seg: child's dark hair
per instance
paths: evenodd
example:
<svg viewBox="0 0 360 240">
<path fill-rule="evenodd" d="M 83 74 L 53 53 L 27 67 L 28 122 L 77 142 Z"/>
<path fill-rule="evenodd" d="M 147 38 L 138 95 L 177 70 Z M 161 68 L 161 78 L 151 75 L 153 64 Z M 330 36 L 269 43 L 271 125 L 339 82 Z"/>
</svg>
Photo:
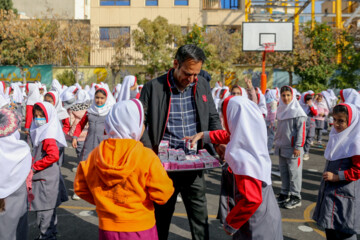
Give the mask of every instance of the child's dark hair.
<svg viewBox="0 0 360 240">
<path fill-rule="evenodd" d="M 105 96 L 107 96 L 107 93 L 102 89 L 98 89 L 97 91 L 96 89 L 95 95 L 100 92 L 101 93 Z"/>
<path fill-rule="evenodd" d="M 333 115 L 336 114 L 341 113 L 345 113 L 347 117 L 347 119 L 349 115 L 347 107 L 345 105 L 339 104 L 340 105 L 336 105 L 333 109 Z"/>
<path fill-rule="evenodd" d="M 34 103 L 33 112 L 33 116 L 35 116 L 35 112 L 36 110 L 40 111 L 44 114 L 45 114 L 43 110 L 39 105 L 35 104 Z"/>
<path fill-rule="evenodd" d="M 282 88 L 281 86 L 280 92 L 281 94 L 286 91 L 288 91 L 292 93 L 292 89 L 288 86 L 283 86 Z"/>
<path fill-rule="evenodd" d="M 305 102 L 310 100 L 314 97 L 310 94 L 309 94 L 307 95 L 306 96 L 304 100 L 305 100 Z"/>
<path fill-rule="evenodd" d="M 52 95 L 53 94 L 47 93 L 46 93 L 44 97 L 51 97 L 49 98 L 53 99 L 54 102 L 55 100 Z"/>
</svg>

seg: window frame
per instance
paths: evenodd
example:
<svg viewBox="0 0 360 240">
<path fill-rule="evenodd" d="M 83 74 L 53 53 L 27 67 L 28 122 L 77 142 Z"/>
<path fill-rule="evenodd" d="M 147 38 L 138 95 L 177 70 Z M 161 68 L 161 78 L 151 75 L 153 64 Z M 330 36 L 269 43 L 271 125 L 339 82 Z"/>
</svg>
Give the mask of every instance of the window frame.
<svg viewBox="0 0 360 240">
<path fill-rule="evenodd" d="M 100 6 L 125 6 L 125 7 L 127 6 L 131 6 L 131 0 L 100 0 L 99 2 Z M 118 4 L 116 3 L 121 3 L 119 2 L 128 2 L 128 4 Z M 113 2 L 113 4 L 101 4 L 105 2 L 106 2 L 110 3 Z"/>
<path fill-rule="evenodd" d="M 127 49 L 131 47 L 131 27 L 129 26 L 99 26 L 99 38 L 100 46 L 103 47 L 114 47 L 114 42 L 111 41 L 115 41 L 119 36 L 126 34 L 128 34 L 128 42 L 126 45 Z M 110 35 L 114 33 L 109 34 L 109 29 L 119 29 L 118 33 L 120 34 L 115 37 L 116 38 L 111 38 Z M 102 30 L 104 30 L 107 29 L 107 31 L 108 39 L 102 39 Z M 125 31 L 126 32 L 122 32 L 124 29 Z M 125 30 L 126 28 L 128 30 Z"/>
</svg>

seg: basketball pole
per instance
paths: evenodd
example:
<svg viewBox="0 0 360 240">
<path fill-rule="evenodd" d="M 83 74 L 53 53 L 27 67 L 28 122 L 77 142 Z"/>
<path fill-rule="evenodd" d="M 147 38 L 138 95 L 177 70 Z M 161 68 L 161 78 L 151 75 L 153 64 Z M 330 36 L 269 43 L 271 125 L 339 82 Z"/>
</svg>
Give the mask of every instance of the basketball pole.
<svg viewBox="0 0 360 240">
<path fill-rule="evenodd" d="M 265 93 L 267 86 L 267 77 L 265 72 L 265 68 L 266 64 L 265 66 L 266 56 L 266 51 L 263 51 L 262 60 L 262 66 L 261 83 L 261 87 L 260 85 L 262 93 L 265 94 Z"/>
</svg>

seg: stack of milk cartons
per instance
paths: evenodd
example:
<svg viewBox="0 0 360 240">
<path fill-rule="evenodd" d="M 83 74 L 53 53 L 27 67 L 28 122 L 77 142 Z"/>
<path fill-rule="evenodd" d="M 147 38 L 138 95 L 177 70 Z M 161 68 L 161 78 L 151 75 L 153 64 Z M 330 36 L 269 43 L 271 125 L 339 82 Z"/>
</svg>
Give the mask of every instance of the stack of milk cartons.
<svg viewBox="0 0 360 240">
<path fill-rule="evenodd" d="M 158 156 L 160 159 L 165 169 L 170 169 L 170 162 L 168 160 L 168 155 L 169 141 L 161 141 L 159 145 L 158 152 Z"/>
<path fill-rule="evenodd" d="M 201 149 L 200 151 L 199 149 L 200 160 L 204 163 L 204 167 L 206 168 L 210 168 L 219 167 L 220 165 L 219 161 L 208 153 L 206 149 Z"/>
</svg>

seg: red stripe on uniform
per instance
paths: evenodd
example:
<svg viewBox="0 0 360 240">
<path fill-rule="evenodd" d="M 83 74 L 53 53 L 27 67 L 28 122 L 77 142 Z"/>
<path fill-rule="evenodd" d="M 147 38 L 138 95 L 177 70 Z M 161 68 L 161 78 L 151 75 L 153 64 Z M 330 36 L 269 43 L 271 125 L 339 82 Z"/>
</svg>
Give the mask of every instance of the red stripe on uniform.
<svg viewBox="0 0 360 240">
<path fill-rule="evenodd" d="M 300 166 L 301 162 L 301 158 L 299 156 L 298 158 L 298 168 Z"/>
<path fill-rule="evenodd" d="M 305 142 L 305 134 L 306 128 L 306 124 L 304 121 L 303 126 L 302 141 L 301 147 L 303 147 Z"/>
</svg>

